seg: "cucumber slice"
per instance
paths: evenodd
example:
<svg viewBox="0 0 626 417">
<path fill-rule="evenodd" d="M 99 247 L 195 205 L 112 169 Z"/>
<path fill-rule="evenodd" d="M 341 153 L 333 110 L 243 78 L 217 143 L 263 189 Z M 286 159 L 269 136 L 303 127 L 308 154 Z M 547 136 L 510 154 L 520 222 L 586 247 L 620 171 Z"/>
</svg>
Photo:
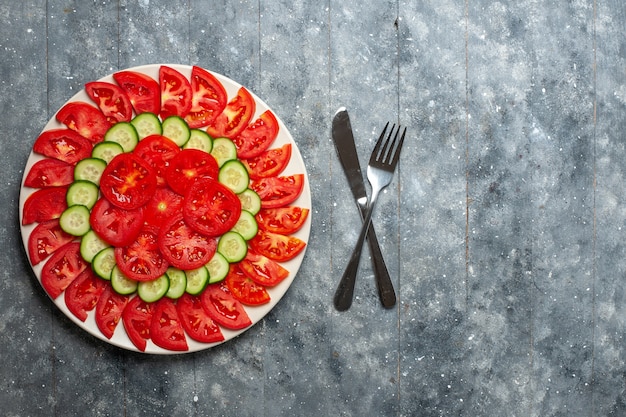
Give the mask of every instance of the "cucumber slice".
<svg viewBox="0 0 626 417">
<path fill-rule="evenodd" d="M 215 158 L 218 163 L 220 167 L 227 161 L 237 159 L 237 149 L 234 143 L 228 138 L 217 138 L 213 140 L 213 146 L 211 151 L 211 155 Z"/>
<path fill-rule="evenodd" d="M 205 266 L 200 266 L 202 267 L 192 270 L 186 272 L 187 281 L 186 286 L 186 292 L 192 295 L 196 295 L 202 292 L 208 283 L 209 281 L 209 272 Z"/>
<path fill-rule="evenodd" d="M 137 291 L 140 298 L 144 301 L 149 303 L 154 302 L 160 299 L 167 293 L 170 286 L 170 281 L 167 275 L 165 274 L 154 280 L 150 281 L 143 281 L 138 283 Z"/>
<path fill-rule="evenodd" d="M 218 252 L 216 252 L 210 261 L 206 265 L 209 275 L 209 285 L 224 280 L 227 275 L 229 271 L 229 264 L 225 257 Z"/>
<path fill-rule="evenodd" d="M 254 216 L 249 212 L 245 210 L 242 210 L 239 219 L 235 225 L 232 230 L 240 234 L 245 240 L 249 240 L 255 237 L 258 231 L 258 225 L 256 220 Z"/>
<path fill-rule="evenodd" d="M 66 197 L 67 206 L 82 205 L 90 209 L 94 206 L 99 196 L 99 189 L 97 185 L 89 181 L 83 180 L 79 180 L 72 183 L 67 190 Z"/>
<path fill-rule="evenodd" d="M 93 230 L 90 230 L 82 237 L 80 245 L 80 251 L 81 255 L 86 262 L 92 263 L 96 255 L 106 248 L 110 246 L 97 235 Z"/>
<path fill-rule="evenodd" d="M 97 158 L 87 158 L 82 160 L 77 163 L 74 169 L 74 180 L 82 180 L 89 181 L 97 185 L 99 185 L 102 174 L 107 164 L 105 161 Z"/>
<path fill-rule="evenodd" d="M 242 205 L 242 209 L 247 211 L 254 215 L 255 215 L 260 211 L 261 207 L 261 200 L 258 194 L 253 190 L 248 188 L 238 195 L 240 201 Z"/>
<path fill-rule="evenodd" d="M 181 117 L 177 116 L 169 116 L 163 121 L 162 125 L 163 131 L 162 135 L 170 139 L 174 142 L 180 147 L 182 147 L 188 142 L 191 133 L 189 128 L 186 122 Z"/>
<path fill-rule="evenodd" d="M 123 147 L 118 143 L 109 141 L 105 141 L 99 143 L 95 145 L 92 151 L 92 157 L 103 160 L 108 164 L 114 157 L 124 152 Z"/>
<path fill-rule="evenodd" d="M 245 240 L 238 232 L 230 231 L 220 237 L 218 242 L 217 251 L 230 263 L 234 263 L 239 262 L 245 258 L 248 248 Z"/>
<path fill-rule="evenodd" d="M 64 210 L 60 217 L 59 222 L 63 231 L 74 236 L 84 236 L 90 229 L 90 224 L 89 222 L 90 212 L 88 208 L 82 205 L 73 205 Z"/>
<path fill-rule="evenodd" d="M 157 115 L 149 112 L 145 112 L 136 116 L 130 123 L 136 128 L 137 133 L 140 140 L 148 136 L 155 134 L 161 135 L 163 131 L 161 123 Z"/>
<path fill-rule="evenodd" d="M 114 252 L 114 248 L 109 247 L 102 250 L 96 254 L 92 261 L 92 265 L 91 266 L 94 272 L 101 278 L 106 280 L 110 280 L 113 268 L 116 266 L 116 262 Z"/>
<path fill-rule="evenodd" d="M 127 295 L 132 294 L 137 291 L 138 286 L 138 282 L 128 278 L 120 271 L 118 266 L 116 264 L 112 270 L 110 279 L 113 290 L 119 294 L 123 295 Z"/>
<path fill-rule="evenodd" d="M 173 299 L 177 299 L 183 295 L 186 289 L 187 283 L 187 278 L 185 272 L 179 269 L 173 267 L 169 267 L 166 272 L 169 279 L 169 288 L 166 294 L 166 296 Z"/>
<path fill-rule="evenodd" d="M 246 190 L 249 186 L 250 180 L 248 172 L 244 165 L 238 160 L 229 160 L 222 165 L 219 171 L 218 178 L 219 182 L 226 186 L 236 194 L 238 194 Z"/>
<path fill-rule="evenodd" d="M 124 152 L 130 152 L 135 148 L 138 142 L 139 138 L 138 134 L 133 124 L 129 122 L 118 122 L 111 127 L 104 136 L 104 140 L 118 143 L 123 148 Z"/>
<path fill-rule="evenodd" d="M 184 148 L 198 149 L 210 153 L 213 147 L 213 143 L 211 137 L 206 132 L 199 129 L 191 129 L 190 134 L 190 138 L 184 146 Z"/>
</svg>

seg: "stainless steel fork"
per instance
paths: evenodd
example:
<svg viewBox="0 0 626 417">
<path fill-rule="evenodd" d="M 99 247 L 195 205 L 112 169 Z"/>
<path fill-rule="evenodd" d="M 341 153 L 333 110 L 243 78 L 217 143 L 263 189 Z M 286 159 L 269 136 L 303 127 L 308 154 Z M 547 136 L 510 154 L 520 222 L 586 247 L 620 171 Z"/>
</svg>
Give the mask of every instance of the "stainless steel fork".
<svg viewBox="0 0 626 417">
<path fill-rule="evenodd" d="M 364 241 L 371 222 L 373 210 L 379 194 L 392 181 L 406 133 L 406 127 L 400 136 L 400 125 L 394 133 L 395 123 L 391 128 L 389 135 L 385 138 L 386 133 L 389 123 L 387 123 L 380 136 L 371 155 L 367 170 L 367 177 L 372 187 L 372 192 L 363 223 L 356 245 L 336 291 L 334 299 L 334 304 L 337 310 L 344 311 L 350 307 L 352 302 L 357 272 Z"/>
</svg>

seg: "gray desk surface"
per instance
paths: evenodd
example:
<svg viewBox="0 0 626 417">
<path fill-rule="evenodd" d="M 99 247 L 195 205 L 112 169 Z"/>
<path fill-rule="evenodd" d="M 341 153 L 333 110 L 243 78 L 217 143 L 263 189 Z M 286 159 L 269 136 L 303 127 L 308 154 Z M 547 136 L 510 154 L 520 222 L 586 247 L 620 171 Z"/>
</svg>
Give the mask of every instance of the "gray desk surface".
<svg viewBox="0 0 626 417">
<path fill-rule="evenodd" d="M 136 416 L 140 415 L 311 416 L 601 416 L 626 414 L 625 280 L 626 266 L 624 178 L 626 174 L 626 3 L 620 0 L 520 1 L 247 1 L 0 1 L 1 153 L 1 204 L 0 303 L 0 410 L 10 416 Z M 37 135 L 54 112 L 85 83 L 124 68 L 147 63 L 197 64 L 235 79 L 264 99 L 288 125 L 303 155 L 313 191 L 312 234 L 303 266 L 286 296 L 264 320 L 242 336 L 215 349 L 181 356 L 138 355 L 107 345 L 78 328 L 51 303 L 29 269 L 19 233 L 18 197 L 25 161 Z M 410 127 L 398 174 L 380 201 L 374 219 L 400 302 L 392 311 L 380 308 L 369 261 L 363 260 L 353 308 L 341 314 L 332 307 L 332 295 L 355 240 L 359 219 L 330 138 L 331 116 L 340 105 L 349 108 L 363 165 L 380 129 L 388 119 Z"/>
</svg>

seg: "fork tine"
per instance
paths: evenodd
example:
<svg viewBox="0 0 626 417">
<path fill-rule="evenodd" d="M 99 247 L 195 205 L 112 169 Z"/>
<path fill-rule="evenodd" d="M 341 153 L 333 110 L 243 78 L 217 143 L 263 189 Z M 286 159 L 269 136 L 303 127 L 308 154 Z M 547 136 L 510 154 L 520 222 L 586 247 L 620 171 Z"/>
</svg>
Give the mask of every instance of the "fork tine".
<svg viewBox="0 0 626 417">
<path fill-rule="evenodd" d="M 384 141 L 385 140 L 383 140 L 389 124 L 389 122 L 387 122 L 376 143 L 374 148 L 372 152 L 372 157 L 370 158 L 374 158 L 374 155 L 379 155 L 380 151 L 380 149 Z M 392 130 L 393 132 L 393 128 L 392 126 Z"/>
<path fill-rule="evenodd" d="M 389 162 L 391 163 L 391 165 L 395 167 L 399 159 L 400 154 L 403 143 L 405 138 L 406 130 L 407 128 L 405 127 L 398 143 L 395 149 L 395 152 L 393 156 L 393 160 Z M 399 125 L 398 130 L 396 133 L 396 139 L 400 130 L 400 126 Z M 394 141 L 395 143 L 395 139 L 394 137 Z"/>
<path fill-rule="evenodd" d="M 381 153 L 379 160 L 381 162 L 388 165 L 390 164 L 395 152 L 396 146 L 396 142 L 399 136 L 400 126 L 397 127 L 399 128 L 395 131 L 395 135 L 392 140 L 395 124 L 394 124 L 387 140 L 385 144 L 383 153 Z"/>
</svg>

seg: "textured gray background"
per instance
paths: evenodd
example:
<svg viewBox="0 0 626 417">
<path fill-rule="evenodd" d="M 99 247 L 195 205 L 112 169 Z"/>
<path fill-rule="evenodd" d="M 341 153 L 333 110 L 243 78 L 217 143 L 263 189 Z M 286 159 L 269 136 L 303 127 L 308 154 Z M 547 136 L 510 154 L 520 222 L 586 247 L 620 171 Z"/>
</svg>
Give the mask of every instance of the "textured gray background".
<svg viewBox="0 0 626 417">
<path fill-rule="evenodd" d="M 626 415 L 624 328 L 626 324 L 624 162 L 626 158 L 626 4 L 621 0 L 549 0 L 305 1 L 156 1 L 0 0 L 1 161 L 0 290 L 0 411 L 6 416 L 203 416 L 589 416 Z M 313 229 L 304 265 L 286 296 L 262 322 L 235 340 L 207 352 L 167 357 L 133 354 L 102 343 L 74 325 L 49 300 L 30 271 L 19 234 L 18 197 L 23 168 L 35 138 L 53 113 L 86 82 L 127 67 L 150 63 L 196 64 L 223 74 L 249 87 L 269 104 L 289 127 L 304 157 L 313 193 Z M 331 116 L 340 105 L 349 108 L 363 166 L 381 128 L 388 119 L 408 126 L 409 133 L 397 175 L 379 202 L 374 220 L 400 298 L 397 308 L 385 311 L 379 305 L 369 262 L 363 261 L 352 310 L 340 314 L 332 308 L 331 297 L 357 235 L 358 217 L 330 139 Z"/>
</svg>

